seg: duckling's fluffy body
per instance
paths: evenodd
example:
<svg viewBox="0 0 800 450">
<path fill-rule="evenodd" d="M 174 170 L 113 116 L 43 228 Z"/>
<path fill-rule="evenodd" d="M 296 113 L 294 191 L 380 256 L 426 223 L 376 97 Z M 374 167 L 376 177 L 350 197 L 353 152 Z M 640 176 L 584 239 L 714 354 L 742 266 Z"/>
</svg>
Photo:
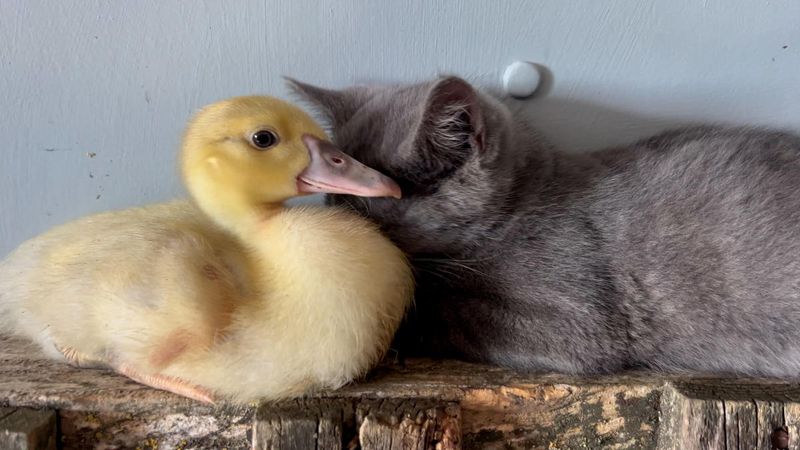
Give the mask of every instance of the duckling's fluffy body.
<svg viewBox="0 0 800 450">
<path fill-rule="evenodd" d="M 365 373 L 385 352 L 412 296 L 412 276 L 404 255 L 369 221 L 339 209 L 320 207 L 283 208 L 281 201 L 298 193 L 296 174 L 309 164 L 309 151 L 299 142 L 301 132 L 324 133 L 290 105 L 268 98 L 245 98 L 234 105 L 202 112 L 190 127 L 183 152 L 187 183 L 196 201 L 167 203 L 90 216 L 58 227 L 23 244 L 0 264 L 0 330 L 34 339 L 48 355 L 81 366 L 107 366 L 145 383 L 208 401 L 220 397 L 238 401 L 287 398 L 317 388 L 335 388 Z M 247 133 L 266 126 L 280 134 L 281 141 L 267 152 L 247 146 Z M 220 126 L 218 132 L 201 121 L 217 124 L 227 118 L 232 131 Z M 192 126 L 209 135 L 200 139 Z M 287 121 L 280 108 L 295 115 Z M 352 166 L 360 173 L 370 169 Z"/>
<path fill-rule="evenodd" d="M 241 401 L 292 396 L 314 388 L 336 388 L 361 375 L 381 357 L 403 315 L 410 296 L 411 275 L 403 255 L 367 221 L 334 208 L 298 207 L 283 210 L 263 223 L 263 240 L 251 243 L 262 250 L 243 246 L 188 202 L 177 202 L 96 215 L 65 224 L 23 244 L 0 267 L 0 330 L 13 330 L 37 341 L 50 356 L 65 359 L 58 348 L 70 348 L 87 358 L 86 366 L 97 362 L 135 364 L 138 371 L 172 376 L 210 389 L 221 396 Z M 257 266 L 248 259 L 256 256 L 263 258 Z"/>
</svg>

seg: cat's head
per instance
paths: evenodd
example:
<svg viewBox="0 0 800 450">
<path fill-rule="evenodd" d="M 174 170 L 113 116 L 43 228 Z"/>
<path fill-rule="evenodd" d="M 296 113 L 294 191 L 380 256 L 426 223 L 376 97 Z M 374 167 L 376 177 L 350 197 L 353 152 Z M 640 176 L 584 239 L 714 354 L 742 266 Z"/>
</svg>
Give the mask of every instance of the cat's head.
<svg viewBox="0 0 800 450">
<path fill-rule="evenodd" d="M 328 203 L 347 205 L 380 223 L 384 230 L 408 252 L 446 251 L 449 244 L 476 237 L 462 235 L 472 229 L 471 224 L 485 224 L 499 210 L 513 180 L 515 163 L 502 149 L 508 146 L 513 132 L 509 110 L 496 100 L 472 87 L 469 83 L 458 77 L 443 77 L 433 81 L 414 85 L 353 87 L 342 90 L 324 89 L 289 79 L 292 89 L 312 104 L 329 124 L 333 140 L 343 150 L 357 159 L 395 179 L 402 188 L 402 200 L 378 199 L 360 199 L 348 196 L 328 196 Z"/>
</svg>

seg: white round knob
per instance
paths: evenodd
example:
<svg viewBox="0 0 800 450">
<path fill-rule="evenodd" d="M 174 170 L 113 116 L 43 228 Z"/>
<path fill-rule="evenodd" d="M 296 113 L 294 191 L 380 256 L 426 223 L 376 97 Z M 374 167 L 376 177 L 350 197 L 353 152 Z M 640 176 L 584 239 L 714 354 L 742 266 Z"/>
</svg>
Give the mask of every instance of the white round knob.
<svg viewBox="0 0 800 450">
<path fill-rule="evenodd" d="M 523 98 L 531 96 L 539 86 L 541 79 L 541 74 L 535 65 L 531 63 L 522 61 L 516 61 L 508 66 L 503 75 L 503 84 L 505 92 L 510 95 L 517 98 Z"/>
</svg>

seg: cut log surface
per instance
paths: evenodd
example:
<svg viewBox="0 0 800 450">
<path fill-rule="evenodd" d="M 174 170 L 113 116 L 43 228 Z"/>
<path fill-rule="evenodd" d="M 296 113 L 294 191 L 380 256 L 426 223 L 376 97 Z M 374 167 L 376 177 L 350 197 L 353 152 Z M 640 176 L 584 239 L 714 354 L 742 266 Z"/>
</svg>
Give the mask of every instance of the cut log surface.
<svg viewBox="0 0 800 450">
<path fill-rule="evenodd" d="M 53 411 L 22 408 L 0 408 L 0 449 L 7 450 L 56 450 L 56 415 Z"/>
<path fill-rule="evenodd" d="M 387 360 L 364 379 L 336 391 L 317 392 L 302 399 L 273 404 L 227 405 L 210 406 L 138 384 L 123 377 L 101 370 L 79 369 L 44 358 L 36 349 L 20 340 L 0 337 L 0 424 L 15 411 L 50 415 L 58 425 L 58 439 L 62 448 L 215 449 L 439 449 L 477 448 L 500 449 L 770 449 L 774 430 L 785 425 L 789 434 L 789 448 L 800 450 L 800 383 L 794 381 L 656 377 L 639 374 L 593 378 L 515 373 L 504 369 L 456 361 L 408 360 L 401 364 Z M 1 448 L 49 448 L 45 447 L 13 447 L 3 441 Z M 0 437 L 7 431 L 0 425 Z"/>
</svg>

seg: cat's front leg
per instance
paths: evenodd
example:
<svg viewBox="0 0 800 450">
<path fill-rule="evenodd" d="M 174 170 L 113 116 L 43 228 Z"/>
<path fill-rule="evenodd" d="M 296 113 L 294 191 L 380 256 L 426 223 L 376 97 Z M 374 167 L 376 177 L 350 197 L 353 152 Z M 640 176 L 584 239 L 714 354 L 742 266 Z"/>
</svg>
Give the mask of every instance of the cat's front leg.
<svg viewBox="0 0 800 450">
<path fill-rule="evenodd" d="M 551 305 L 545 308 L 524 300 L 489 295 L 471 296 L 463 293 L 459 295 L 440 295 L 435 298 L 418 297 L 416 311 L 404 330 L 403 350 L 406 354 L 441 357 L 455 357 L 472 361 L 495 364 L 528 372 L 553 372 L 577 374 L 617 373 L 630 367 L 624 325 L 607 323 L 607 315 L 588 308 L 583 312 Z"/>
</svg>

